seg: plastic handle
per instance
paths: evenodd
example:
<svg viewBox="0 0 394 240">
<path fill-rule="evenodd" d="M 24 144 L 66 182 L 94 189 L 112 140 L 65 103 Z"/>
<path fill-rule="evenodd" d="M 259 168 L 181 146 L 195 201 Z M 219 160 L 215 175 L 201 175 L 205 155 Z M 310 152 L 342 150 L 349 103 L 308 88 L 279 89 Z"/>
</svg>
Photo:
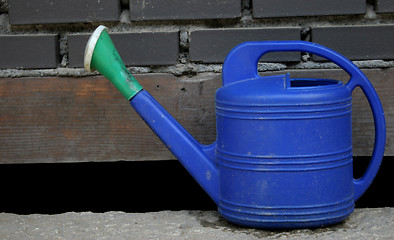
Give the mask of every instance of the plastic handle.
<svg viewBox="0 0 394 240">
<path fill-rule="evenodd" d="M 224 86 L 225 85 L 248 79 L 259 78 L 257 67 L 259 59 L 265 54 L 269 52 L 296 51 L 306 52 L 321 56 L 337 64 L 350 75 L 350 79 L 347 84 L 348 89 L 352 91 L 358 86 L 362 89 L 368 100 L 373 113 L 375 129 L 375 137 L 374 148 L 369 165 L 363 176 L 358 179 L 354 179 L 354 200 L 356 201 L 366 190 L 371 184 L 379 169 L 383 157 L 386 138 L 386 129 L 384 113 L 381 103 L 372 85 L 364 74 L 349 60 L 337 52 L 315 43 L 300 41 L 264 41 L 260 42 L 247 42 L 239 45 L 232 50 L 228 55 L 223 65 L 222 77 Z"/>
<path fill-rule="evenodd" d="M 375 135 L 374 148 L 370 162 L 368 167 L 362 177 L 358 179 L 354 179 L 354 199 L 357 200 L 365 192 L 372 182 L 378 171 L 383 157 L 384 153 L 386 138 L 386 127 L 384 113 L 382 106 L 377 94 L 372 85 L 365 75 L 359 70 L 359 74 L 352 76 L 348 83 L 347 82 L 347 87 L 352 91 L 358 86 L 360 87 L 367 98 L 373 114 L 375 130 Z"/>
</svg>

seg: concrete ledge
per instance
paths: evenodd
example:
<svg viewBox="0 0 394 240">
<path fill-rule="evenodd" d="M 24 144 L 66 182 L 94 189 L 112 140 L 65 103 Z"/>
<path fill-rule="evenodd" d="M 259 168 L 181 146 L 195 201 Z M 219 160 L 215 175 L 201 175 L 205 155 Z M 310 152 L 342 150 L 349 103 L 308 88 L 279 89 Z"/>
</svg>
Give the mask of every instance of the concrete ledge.
<svg viewBox="0 0 394 240">
<path fill-rule="evenodd" d="M 77 213 L 73 212 L 55 215 L 19 215 L 7 213 L 0 213 L 0 239 L 4 240 L 19 239 L 71 239 L 75 240 L 82 239 L 109 239 L 113 240 L 122 239 L 223 239 L 227 240 L 238 239 L 350 239 L 358 240 L 363 239 L 392 239 L 394 235 L 394 208 L 376 208 L 374 209 L 356 209 L 349 219 L 340 224 L 325 228 L 296 230 L 273 231 L 245 228 L 230 224 L 219 216 L 216 211 L 166 211 L 150 213 L 130 213 L 118 212 L 96 213 L 87 212 Z"/>
</svg>

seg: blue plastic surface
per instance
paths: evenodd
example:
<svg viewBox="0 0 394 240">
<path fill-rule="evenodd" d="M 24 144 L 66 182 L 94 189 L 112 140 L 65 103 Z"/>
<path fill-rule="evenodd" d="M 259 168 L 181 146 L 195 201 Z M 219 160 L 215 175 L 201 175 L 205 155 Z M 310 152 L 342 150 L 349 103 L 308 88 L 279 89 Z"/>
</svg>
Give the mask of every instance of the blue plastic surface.
<svg viewBox="0 0 394 240">
<path fill-rule="evenodd" d="M 204 146 L 198 143 L 173 117 L 145 90 L 141 90 L 137 95 L 133 97 L 130 103 L 135 110 L 163 142 L 166 146 L 197 181 L 212 199 L 217 203 L 219 202 L 218 179 L 218 171 L 213 158 L 209 158 L 209 156 L 213 157 L 215 149 L 213 146 Z"/>
<path fill-rule="evenodd" d="M 131 100 L 131 104 L 146 122 L 218 205 L 219 212 L 228 220 L 241 225 L 263 228 L 298 228 L 317 227 L 336 223 L 343 220 L 352 213 L 355 201 L 362 195 L 371 183 L 379 168 L 383 156 L 385 141 L 385 122 L 383 110 L 379 99 L 371 84 L 365 76 L 354 64 L 338 53 L 314 43 L 298 41 L 282 41 L 280 42 L 249 42 L 239 45 L 230 52 L 223 66 L 223 86 L 216 93 L 217 140 L 211 145 L 205 146 L 198 143 L 144 90 L 140 92 Z M 298 51 L 307 52 L 327 58 L 341 67 L 351 76 L 347 84 L 335 80 L 325 79 L 291 79 L 289 74 L 266 77 L 259 77 L 257 70 L 257 64 L 262 55 L 274 51 Z M 361 87 L 369 102 L 373 113 L 375 124 L 375 141 L 373 154 L 365 174 L 359 179 L 353 179 L 351 105 L 351 93 L 357 85 Z"/>
</svg>

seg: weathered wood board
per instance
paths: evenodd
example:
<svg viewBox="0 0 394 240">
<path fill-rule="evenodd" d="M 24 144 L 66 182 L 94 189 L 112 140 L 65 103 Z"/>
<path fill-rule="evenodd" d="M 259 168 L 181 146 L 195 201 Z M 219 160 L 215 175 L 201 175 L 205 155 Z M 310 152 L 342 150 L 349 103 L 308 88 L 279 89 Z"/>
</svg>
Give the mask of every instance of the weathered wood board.
<svg viewBox="0 0 394 240">
<path fill-rule="evenodd" d="M 70 78 L 66 77 L 51 77 L 47 78 L 0 78 L 0 163 L 40 163 L 102 161 L 134 161 L 175 159 L 172 155 L 111 84 L 108 80 L 101 77 Z M 214 99 L 214 93 L 221 84 L 221 74 L 207 73 L 188 78 L 184 77 L 179 78 L 168 74 L 151 74 L 135 75 L 141 84 L 198 140 L 205 144 L 212 143 L 216 138 Z M 373 119 L 368 103 L 360 90 L 356 90 L 353 95 L 353 132 L 354 152 L 355 156 L 367 156 L 371 154 L 374 140 L 374 132 Z M 394 93 L 394 69 L 371 69 L 363 70 L 376 89 L 383 104 L 387 125 L 386 157 L 394 155 Z M 348 79 L 347 74 L 340 70 L 290 70 L 291 77 L 330 78 L 344 80 Z M 260 75 L 274 75 L 282 72 L 267 72 Z"/>
<path fill-rule="evenodd" d="M 151 131 L 109 81 L 101 77 L 89 78 L 36 78 L 4 79 L 0 80 L 0 162 L 4 163 L 63 162 L 88 161 L 149 160 L 173 159 L 171 154 Z M 176 89 L 176 79 L 169 75 L 164 75 L 157 80 L 140 76 L 141 82 L 163 105 L 172 114 L 176 114 L 178 101 L 178 89 Z"/>
</svg>

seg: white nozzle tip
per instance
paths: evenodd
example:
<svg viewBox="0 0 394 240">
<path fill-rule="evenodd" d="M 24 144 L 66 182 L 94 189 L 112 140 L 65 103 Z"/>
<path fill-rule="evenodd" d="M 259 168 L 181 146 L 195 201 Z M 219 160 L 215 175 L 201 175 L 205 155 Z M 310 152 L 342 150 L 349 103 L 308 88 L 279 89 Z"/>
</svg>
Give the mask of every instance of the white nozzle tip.
<svg viewBox="0 0 394 240">
<path fill-rule="evenodd" d="M 97 42 L 102 32 L 102 31 L 107 30 L 108 32 L 108 28 L 102 25 L 98 26 L 94 32 L 93 32 L 88 41 L 85 49 L 84 60 L 84 67 L 86 71 L 91 72 L 95 71 L 95 69 L 92 69 L 91 66 L 91 62 L 94 50 Z"/>
</svg>

